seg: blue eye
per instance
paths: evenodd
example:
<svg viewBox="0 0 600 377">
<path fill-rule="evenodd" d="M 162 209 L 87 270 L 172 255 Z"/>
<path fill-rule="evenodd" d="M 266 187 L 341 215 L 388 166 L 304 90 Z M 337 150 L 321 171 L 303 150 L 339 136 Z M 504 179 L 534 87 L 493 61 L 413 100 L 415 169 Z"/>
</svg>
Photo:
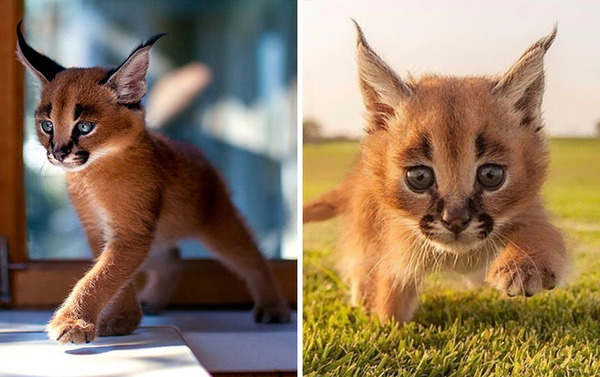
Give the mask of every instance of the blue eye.
<svg viewBox="0 0 600 377">
<path fill-rule="evenodd" d="M 50 134 L 53 132 L 53 126 L 52 122 L 48 121 L 42 121 L 40 124 L 40 125 L 42 129 L 45 133 Z"/>
<path fill-rule="evenodd" d="M 80 122 L 77 124 L 77 128 L 80 134 L 83 135 L 90 133 L 94 128 L 96 126 L 92 123 L 88 122 Z"/>
</svg>

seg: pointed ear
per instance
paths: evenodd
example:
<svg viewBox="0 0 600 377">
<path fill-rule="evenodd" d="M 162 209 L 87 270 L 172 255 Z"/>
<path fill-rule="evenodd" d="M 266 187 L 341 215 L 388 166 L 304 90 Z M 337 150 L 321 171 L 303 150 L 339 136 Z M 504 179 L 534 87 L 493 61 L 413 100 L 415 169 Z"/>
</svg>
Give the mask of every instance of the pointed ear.
<svg viewBox="0 0 600 377">
<path fill-rule="evenodd" d="M 105 79 L 101 81 L 101 84 L 105 84 L 117 94 L 119 103 L 128 105 L 139 103 L 146 92 L 146 75 L 149 65 L 149 56 L 151 48 L 156 41 L 167 33 L 159 34 L 152 37 L 146 42 L 137 47 L 123 63 L 115 70 L 110 71 Z"/>
<path fill-rule="evenodd" d="M 541 128 L 541 109 L 544 87 L 544 71 L 543 62 L 545 54 L 552 44 L 557 34 L 557 26 L 555 25 L 553 31 L 548 35 L 529 47 L 519 59 L 500 79 L 494 86 L 492 90 L 493 94 L 503 97 L 511 103 L 515 110 L 522 114 L 521 125 L 526 126 L 533 124 L 536 131 Z"/>
<path fill-rule="evenodd" d="M 66 69 L 46 56 L 37 52 L 27 44 L 21 31 L 22 19 L 17 26 L 17 56 L 19 60 L 24 65 L 41 80 L 43 84 L 45 84 L 53 80 L 57 73 L 58 73 Z"/>
<path fill-rule="evenodd" d="M 413 89 L 402 80 L 370 47 L 365 38 L 361 28 L 355 20 L 352 20 L 355 25 L 357 33 L 357 60 L 359 81 L 364 103 L 369 113 L 369 127 L 368 132 L 372 132 L 378 129 L 385 129 L 385 122 L 388 117 L 394 114 L 399 105 L 413 94 Z"/>
</svg>

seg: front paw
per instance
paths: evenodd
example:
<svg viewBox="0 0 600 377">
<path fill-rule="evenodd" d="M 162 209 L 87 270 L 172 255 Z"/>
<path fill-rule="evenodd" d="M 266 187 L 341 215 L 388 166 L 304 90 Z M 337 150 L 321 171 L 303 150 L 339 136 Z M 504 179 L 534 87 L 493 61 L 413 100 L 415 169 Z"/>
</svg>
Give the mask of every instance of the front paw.
<svg viewBox="0 0 600 377">
<path fill-rule="evenodd" d="M 50 339 L 63 343 L 72 343 L 77 344 L 88 343 L 95 339 L 96 335 L 95 325 L 87 320 L 65 313 L 57 312 L 47 326 L 48 335 Z"/>
<path fill-rule="evenodd" d="M 285 301 L 280 302 L 276 302 L 269 304 L 256 305 L 253 310 L 253 314 L 256 322 L 259 323 L 289 323 L 291 320 L 291 312 Z"/>
<path fill-rule="evenodd" d="M 108 313 L 102 316 L 98 325 L 98 332 L 99 336 L 109 336 L 130 335 L 138 326 L 142 317 L 141 311 L 139 310 L 132 310 L 120 313 Z"/>
<path fill-rule="evenodd" d="M 558 282 L 558 274 L 550 268 L 540 263 L 534 263 L 534 261 L 529 259 L 519 261 L 512 259 L 499 261 L 493 264 L 485 280 L 499 291 L 506 293 L 510 298 L 519 295 L 530 297 L 544 289 L 552 290 Z"/>
</svg>

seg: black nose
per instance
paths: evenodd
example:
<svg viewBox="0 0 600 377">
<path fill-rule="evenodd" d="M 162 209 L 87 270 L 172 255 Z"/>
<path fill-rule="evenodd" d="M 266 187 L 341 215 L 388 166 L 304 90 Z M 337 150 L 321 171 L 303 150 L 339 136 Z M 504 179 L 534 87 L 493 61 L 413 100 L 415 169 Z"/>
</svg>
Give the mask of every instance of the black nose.
<svg viewBox="0 0 600 377">
<path fill-rule="evenodd" d="M 54 148 L 52 153 L 53 155 L 58 161 L 63 162 L 63 161 L 71 152 L 71 145 L 67 144 L 68 145 L 62 145 L 64 146 Z"/>
<path fill-rule="evenodd" d="M 466 229 L 471 219 L 468 208 L 469 207 L 465 207 L 444 209 L 441 221 L 446 228 L 454 233 L 458 234 Z"/>
</svg>

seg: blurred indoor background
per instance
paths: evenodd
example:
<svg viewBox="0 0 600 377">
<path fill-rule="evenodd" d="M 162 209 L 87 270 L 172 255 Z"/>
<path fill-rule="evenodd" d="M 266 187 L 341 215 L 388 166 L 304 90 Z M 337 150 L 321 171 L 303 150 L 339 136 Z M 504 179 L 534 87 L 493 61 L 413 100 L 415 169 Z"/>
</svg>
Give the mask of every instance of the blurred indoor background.
<svg viewBox="0 0 600 377">
<path fill-rule="evenodd" d="M 26 0 L 25 23 L 26 37 L 32 46 L 67 67 L 118 66 L 140 42 L 157 33 L 169 32 L 153 49 L 148 77 L 149 93 L 153 94 L 154 84 L 164 75 L 192 62 L 202 63 L 205 79 L 210 75 L 210 82 L 190 106 L 179 115 L 165 122 L 159 121 L 160 131 L 175 139 L 187 140 L 201 147 L 212 162 L 224 175 L 236 204 L 255 233 L 263 251 L 271 258 L 295 259 L 297 255 L 296 212 L 296 82 L 297 62 L 296 1 L 260 0 L 247 1 L 137 0 L 124 1 L 60 0 Z M 68 200 L 62 171 L 47 163 L 44 150 L 35 138 L 33 116 L 38 97 L 37 81 L 27 73 L 25 108 L 25 132 L 24 159 L 25 163 L 28 249 L 31 259 L 54 259 L 87 258 L 91 256 L 77 217 Z M 208 257 L 208 253 L 197 243 L 185 241 L 181 244 L 184 257 Z"/>
</svg>

